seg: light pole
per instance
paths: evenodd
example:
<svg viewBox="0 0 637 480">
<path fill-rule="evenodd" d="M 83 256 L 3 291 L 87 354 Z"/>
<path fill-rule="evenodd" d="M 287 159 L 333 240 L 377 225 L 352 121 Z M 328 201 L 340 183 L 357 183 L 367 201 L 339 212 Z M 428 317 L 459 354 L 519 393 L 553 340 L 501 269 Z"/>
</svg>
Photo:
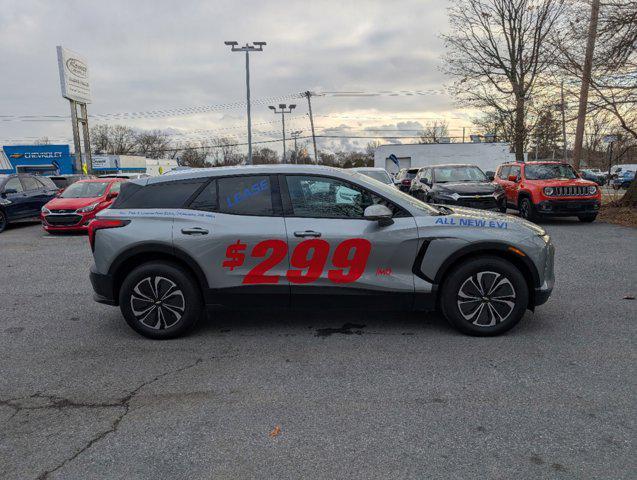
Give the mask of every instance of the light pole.
<svg viewBox="0 0 637 480">
<path fill-rule="evenodd" d="M 245 52 L 246 64 L 246 80 L 247 102 L 248 133 L 248 155 L 247 164 L 252 165 L 252 145 L 251 122 L 250 86 L 249 63 L 249 54 L 251 51 L 258 52 L 263 51 L 263 48 L 266 44 L 266 42 L 253 42 L 253 44 L 246 43 L 246 45 L 242 47 L 237 47 L 238 42 L 234 41 L 225 41 L 224 44 L 231 47 L 231 51 L 236 52 Z"/>
<path fill-rule="evenodd" d="M 279 104 L 279 110 L 277 110 L 275 106 L 269 106 L 269 110 L 270 108 L 276 114 L 281 114 L 282 118 L 283 145 L 283 164 L 286 160 L 286 148 L 285 125 L 285 117 L 284 119 L 286 113 L 290 113 L 296 108 L 296 104 L 290 104 L 289 106 L 285 104 Z"/>
<path fill-rule="evenodd" d="M 295 163 L 298 164 L 298 157 L 297 140 L 299 136 L 300 136 L 302 132 L 301 130 L 296 130 L 298 131 L 292 131 L 291 133 L 292 137 L 294 140 Z"/>
</svg>

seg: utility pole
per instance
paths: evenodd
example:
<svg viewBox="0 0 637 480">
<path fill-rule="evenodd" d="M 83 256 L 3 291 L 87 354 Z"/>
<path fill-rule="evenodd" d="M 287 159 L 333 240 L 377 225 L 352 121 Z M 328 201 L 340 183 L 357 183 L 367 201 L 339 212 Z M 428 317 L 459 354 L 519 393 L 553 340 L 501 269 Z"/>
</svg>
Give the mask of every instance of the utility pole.
<svg viewBox="0 0 637 480">
<path fill-rule="evenodd" d="M 276 114 L 281 114 L 282 120 L 283 144 L 283 163 L 287 162 L 286 161 L 286 147 L 285 124 L 285 114 L 290 113 L 296 108 L 295 104 L 288 105 L 284 104 L 279 104 L 279 110 L 277 110 L 275 106 L 268 106 Z"/>
<path fill-rule="evenodd" d="M 291 134 L 294 140 L 295 164 L 296 162 L 298 165 L 298 157 L 297 140 L 298 138 L 302 132 L 301 130 L 298 130 L 296 131 L 291 132 Z"/>
<path fill-rule="evenodd" d="M 561 82 L 561 102 L 560 106 L 562 119 L 562 126 L 563 148 L 563 161 L 566 162 L 567 160 L 567 146 L 566 129 L 565 108 L 566 108 L 564 96 L 564 79 Z"/>
<path fill-rule="evenodd" d="M 315 162 L 317 165 L 319 161 L 318 156 L 316 144 L 316 139 L 314 126 L 312 110 L 311 101 L 312 92 L 307 91 L 302 94 L 307 97 L 309 113 L 312 135 Z"/>
<path fill-rule="evenodd" d="M 249 61 L 249 52 L 258 52 L 263 51 L 263 48 L 266 44 L 266 42 L 253 42 L 253 44 L 246 43 L 246 45 L 242 47 L 237 47 L 238 42 L 234 41 L 225 41 L 224 44 L 231 47 L 231 51 L 236 52 L 245 52 L 246 66 L 246 81 L 247 103 L 247 115 L 248 137 L 248 155 L 247 164 L 252 165 L 252 143 L 251 120 L 250 84 Z"/>
<path fill-rule="evenodd" d="M 591 11 L 591 16 L 589 26 L 587 44 L 582 75 L 582 79 L 579 102 L 578 117 L 574 147 L 573 152 L 573 167 L 579 171 L 580 165 L 581 155 L 587 104 L 589 86 L 591 78 L 592 63 L 596 37 L 600 4 L 600 0 L 592 0 Z"/>
</svg>

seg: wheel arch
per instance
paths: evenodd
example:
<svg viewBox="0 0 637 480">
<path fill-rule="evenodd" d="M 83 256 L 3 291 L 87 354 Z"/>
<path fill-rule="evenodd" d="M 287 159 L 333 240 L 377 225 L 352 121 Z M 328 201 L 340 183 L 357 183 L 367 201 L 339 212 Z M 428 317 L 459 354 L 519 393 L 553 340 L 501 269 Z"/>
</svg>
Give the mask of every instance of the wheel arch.
<svg viewBox="0 0 637 480">
<path fill-rule="evenodd" d="M 540 277 L 536 267 L 526 254 L 517 247 L 503 242 L 481 242 L 468 245 L 459 249 L 453 253 L 442 263 L 433 280 L 434 285 L 436 289 L 440 289 L 448 275 L 456 266 L 470 259 L 488 255 L 496 256 L 513 264 L 522 274 L 527 284 L 529 297 L 529 308 L 533 309 L 535 302 L 535 289 L 540 287 Z"/>
<path fill-rule="evenodd" d="M 162 244 L 144 244 L 144 245 L 131 248 L 120 254 L 110 266 L 108 273 L 113 280 L 113 298 L 118 300 L 120 287 L 128 274 L 134 269 L 142 264 L 154 261 L 160 261 L 169 262 L 177 265 L 182 268 L 194 278 L 199 288 L 202 298 L 207 286 L 207 280 L 204 273 L 197 263 L 186 253 L 181 250 Z"/>
<path fill-rule="evenodd" d="M 533 197 L 531 192 L 527 190 L 522 190 L 518 192 L 517 204 L 519 205 L 520 201 L 524 198 L 528 198 L 531 202 L 532 205 L 533 203 Z"/>
</svg>

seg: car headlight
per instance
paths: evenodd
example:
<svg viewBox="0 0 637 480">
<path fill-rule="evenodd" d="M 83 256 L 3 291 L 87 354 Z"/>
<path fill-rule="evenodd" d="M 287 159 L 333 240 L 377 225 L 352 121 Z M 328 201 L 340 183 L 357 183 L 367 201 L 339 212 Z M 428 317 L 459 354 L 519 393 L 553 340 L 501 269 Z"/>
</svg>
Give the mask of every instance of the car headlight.
<svg viewBox="0 0 637 480">
<path fill-rule="evenodd" d="M 79 213 L 87 213 L 93 211 L 99 204 L 99 202 L 77 209 L 78 214 Z"/>
<path fill-rule="evenodd" d="M 542 240 L 547 244 L 550 243 L 550 236 L 549 234 L 545 234 L 541 236 Z"/>
<path fill-rule="evenodd" d="M 9 200 L 5 198 L 0 197 L 0 205 L 4 205 L 4 206 L 12 204 L 11 200 Z"/>
<path fill-rule="evenodd" d="M 545 187 L 543 190 L 545 195 L 549 196 L 553 195 L 554 191 L 553 187 Z"/>
<path fill-rule="evenodd" d="M 44 205 L 41 209 L 41 213 L 46 215 L 51 213 L 49 209 L 45 206 Z"/>
<path fill-rule="evenodd" d="M 589 194 L 593 195 L 593 194 L 597 193 L 597 187 L 595 186 L 589 186 L 588 189 Z"/>
</svg>

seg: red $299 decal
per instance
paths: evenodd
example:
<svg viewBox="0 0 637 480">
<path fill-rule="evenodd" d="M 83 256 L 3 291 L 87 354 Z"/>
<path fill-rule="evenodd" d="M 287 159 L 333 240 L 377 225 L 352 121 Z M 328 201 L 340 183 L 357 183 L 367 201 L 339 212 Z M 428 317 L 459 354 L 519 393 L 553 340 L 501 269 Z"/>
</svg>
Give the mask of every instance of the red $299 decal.
<svg viewBox="0 0 637 480">
<path fill-rule="evenodd" d="M 290 259 L 290 268 L 286 273 L 286 277 L 292 284 L 306 284 L 316 281 L 321 275 L 325 268 L 330 251 L 330 246 L 327 241 L 319 239 L 304 240 L 296 246 L 292 252 Z M 368 240 L 360 238 L 354 238 L 343 241 L 336 246 L 332 256 L 332 268 L 327 269 L 327 277 L 331 282 L 340 284 L 353 282 L 360 278 L 365 269 L 371 249 L 371 244 Z M 267 273 L 287 257 L 288 249 L 287 244 L 284 240 L 271 239 L 259 242 L 253 248 L 251 252 L 252 257 L 264 259 L 247 273 L 243 280 L 242 284 L 267 284 L 278 283 L 281 276 Z M 239 240 L 226 248 L 226 259 L 222 264 L 222 268 L 227 268 L 231 271 L 244 264 L 247 245 Z"/>
</svg>

